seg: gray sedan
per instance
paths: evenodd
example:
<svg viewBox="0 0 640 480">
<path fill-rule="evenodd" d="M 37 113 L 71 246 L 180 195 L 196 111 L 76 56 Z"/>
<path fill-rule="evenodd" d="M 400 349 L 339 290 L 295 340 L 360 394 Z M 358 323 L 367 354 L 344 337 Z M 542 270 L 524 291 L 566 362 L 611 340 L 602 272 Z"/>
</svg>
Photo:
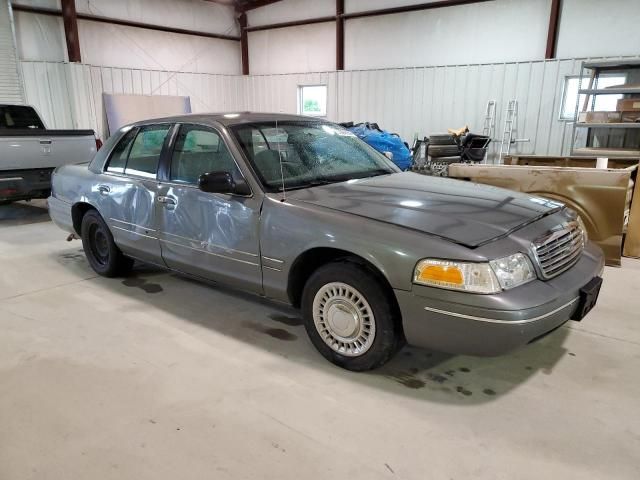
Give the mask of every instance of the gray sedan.
<svg viewBox="0 0 640 480">
<path fill-rule="evenodd" d="M 572 319 L 581 320 L 595 303 L 601 283 L 603 254 L 588 238 L 577 214 L 558 202 L 493 187 L 399 171 L 392 162 L 338 125 L 306 117 L 285 115 L 240 113 L 173 117 L 127 125 L 111 137 L 89 165 L 62 166 L 55 171 L 49 204 L 51 219 L 64 230 L 81 236 L 88 262 L 97 273 L 110 277 L 127 274 L 135 259 L 206 280 L 222 283 L 301 308 L 308 336 L 320 353 L 333 363 L 351 370 L 368 370 L 386 363 L 404 343 L 455 353 L 496 356 L 528 343 Z"/>
</svg>

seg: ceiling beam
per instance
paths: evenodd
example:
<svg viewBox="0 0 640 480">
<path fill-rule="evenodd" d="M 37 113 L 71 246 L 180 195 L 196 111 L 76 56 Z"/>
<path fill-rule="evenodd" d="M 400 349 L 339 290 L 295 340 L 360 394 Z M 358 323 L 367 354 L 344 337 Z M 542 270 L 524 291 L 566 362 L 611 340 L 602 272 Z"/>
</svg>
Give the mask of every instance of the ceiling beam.
<svg viewBox="0 0 640 480">
<path fill-rule="evenodd" d="M 367 17 L 385 15 L 410 12 L 433 9 L 456 6 L 466 5 L 486 2 L 495 0 L 442 0 L 433 2 L 395 7 L 388 8 L 347 13 L 342 16 L 346 19 L 360 18 Z"/>
<path fill-rule="evenodd" d="M 235 35 L 228 35 L 183 29 L 126 20 L 115 18 L 78 13 L 75 17 L 79 20 L 83 20 L 116 25 L 147 29 L 166 32 L 226 40 L 240 41 L 240 37 Z M 61 10 L 42 7 L 36 7 L 11 3 L 12 11 L 16 11 L 61 17 L 63 14 Z"/>
<path fill-rule="evenodd" d="M 554 59 L 556 56 L 557 43 L 562 3 L 562 0 L 552 0 L 550 14 L 546 47 L 545 54 L 545 59 Z"/>
<path fill-rule="evenodd" d="M 344 70 L 344 20 L 343 16 L 344 12 L 344 0 L 336 0 L 336 71 Z"/>
<path fill-rule="evenodd" d="M 75 5 L 75 0 L 62 0 L 61 2 L 63 22 L 69 62 L 81 62 L 81 56 L 77 22 L 77 15 Z"/>
<path fill-rule="evenodd" d="M 236 1 L 237 8 L 239 12 L 244 12 L 265 6 L 282 1 L 280 0 L 256 0 L 249 3 L 245 3 Z"/>
<path fill-rule="evenodd" d="M 241 32 L 240 42 L 241 48 L 242 75 L 249 75 L 249 59 L 248 42 L 247 21 L 247 17 L 246 13 L 242 12 L 238 17 L 238 21 L 240 26 Z"/>
<path fill-rule="evenodd" d="M 279 23 L 264 25 L 252 26 L 246 27 L 245 31 L 251 32 L 274 29 L 291 27 L 298 26 L 315 24 L 319 23 L 334 22 L 337 18 L 334 16 L 328 16 L 324 17 L 319 17 L 311 19 L 299 20 Z"/>
</svg>

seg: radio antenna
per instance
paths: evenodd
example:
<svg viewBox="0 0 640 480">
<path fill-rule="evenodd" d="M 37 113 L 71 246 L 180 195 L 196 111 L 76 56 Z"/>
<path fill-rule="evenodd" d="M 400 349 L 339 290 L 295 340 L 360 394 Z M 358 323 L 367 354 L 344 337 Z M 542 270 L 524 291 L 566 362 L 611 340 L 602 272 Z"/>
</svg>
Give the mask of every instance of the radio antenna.
<svg viewBox="0 0 640 480">
<path fill-rule="evenodd" d="M 279 163 L 281 175 L 282 193 L 282 197 L 281 202 L 286 202 L 286 195 L 284 175 L 283 168 L 282 158 L 280 145 L 280 141 L 277 140 L 277 147 Z M 275 122 L 276 136 L 276 140 L 278 136 L 278 122 L 277 117 Z"/>
</svg>

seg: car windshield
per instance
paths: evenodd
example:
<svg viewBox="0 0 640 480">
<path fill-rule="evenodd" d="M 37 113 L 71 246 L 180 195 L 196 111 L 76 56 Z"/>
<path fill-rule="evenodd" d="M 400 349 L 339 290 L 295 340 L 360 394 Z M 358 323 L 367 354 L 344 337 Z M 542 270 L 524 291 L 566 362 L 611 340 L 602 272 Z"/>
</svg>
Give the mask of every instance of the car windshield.
<svg viewBox="0 0 640 480">
<path fill-rule="evenodd" d="M 247 157 L 254 167 L 265 187 L 270 191 L 282 191 L 283 187 L 287 189 L 302 188 L 355 179 L 394 173 L 400 171 L 392 162 L 347 130 L 336 125 L 319 122 L 282 122 L 257 123 L 238 125 L 231 128 Z"/>
</svg>

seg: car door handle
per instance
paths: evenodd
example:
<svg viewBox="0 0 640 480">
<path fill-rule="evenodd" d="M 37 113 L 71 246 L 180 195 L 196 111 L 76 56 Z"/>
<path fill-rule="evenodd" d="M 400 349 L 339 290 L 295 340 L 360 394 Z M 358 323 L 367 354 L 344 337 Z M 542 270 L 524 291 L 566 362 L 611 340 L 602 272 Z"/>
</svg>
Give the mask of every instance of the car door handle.
<svg viewBox="0 0 640 480">
<path fill-rule="evenodd" d="M 172 197 L 168 196 L 158 196 L 157 199 L 159 203 L 163 203 L 163 204 L 175 206 L 177 203 L 176 199 Z"/>
<path fill-rule="evenodd" d="M 99 185 L 98 188 L 99 193 L 102 195 L 108 195 L 110 192 L 110 187 L 106 185 Z"/>
</svg>

